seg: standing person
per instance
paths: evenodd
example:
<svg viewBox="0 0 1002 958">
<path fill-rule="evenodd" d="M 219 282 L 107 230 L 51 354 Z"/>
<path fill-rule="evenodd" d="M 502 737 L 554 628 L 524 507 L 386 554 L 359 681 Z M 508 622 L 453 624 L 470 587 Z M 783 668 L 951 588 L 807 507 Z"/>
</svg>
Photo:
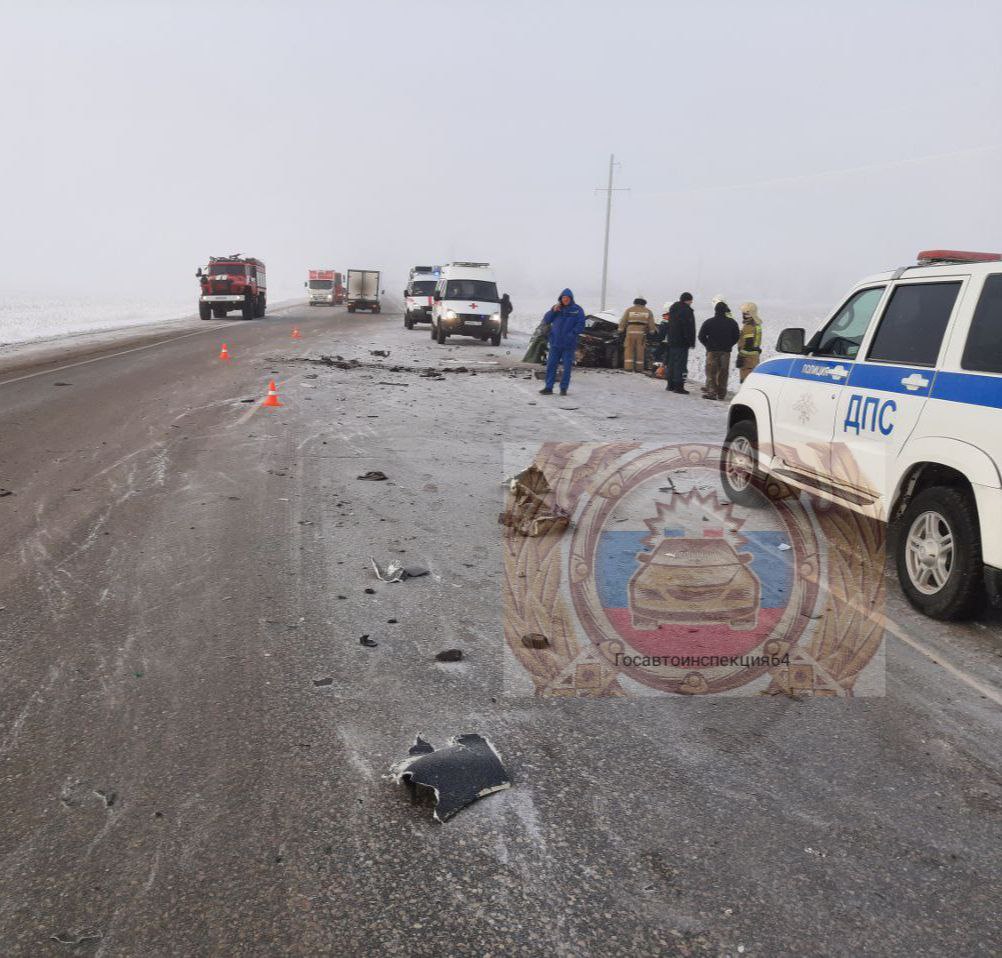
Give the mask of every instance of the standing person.
<svg viewBox="0 0 1002 958">
<path fill-rule="evenodd" d="M 716 304 L 714 316 L 704 322 L 701 327 L 698 336 L 699 342 L 707 349 L 706 366 L 706 384 L 703 390 L 703 397 L 709 399 L 724 400 L 726 396 L 731 351 L 740 339 L 740 329 L 731 315 L 727 304 L 722 301 Z"/>
<path fill-rule="evenodd" d="M 584 310 L 575 302 L 572 291 L 568 287 L 561 294 L 558 304 L 549 311 L 544 318 L 544 323 L 549 325 L 548 352 L 545 386 L 539 393 L 546 395 L 552 395 L 558 365 L 562 366 L 560 392 L 562 396 L 567 394 L 579 336 L 584 328 L 586 317 Z"/>
<path fill-rule="evenodd" d="M 625 333 L 623 367 L 626 371 L 642 372 L 644 367 L 644 357 L 647 335 L 656 331 L 656 326 L 653 314 L 647 307 L 645 299 L 639 297 L 633 300 L 633 305 L 625 310 L 619 322 L 618 330 L 622 338 Z"/>
<path fill-rule="evenodd" d="M 739 372 L 740 382 L 744 382 L 747 377 L 756 367 L 760 360 L 761 352 L 762 324 L 756 303 L 747 302 L 741 305 L 742 321 L 737 361 Z"/>
<path fill-rule="evenodd" d="M 508 321 L 510 316 L 513 311 L 513 306 L 508 293 L 502 295 L 500 302 L 501 326 L 501 332 L 502 338 L 507 338 L 508 332 Z"/>
<path fill-rule="evenodd" d="M 696 346 L 695 316 L 691 306 L 693 295 L 688 292 L 683 292 L 675 303 L 666 306 L 668 321 L 667 343 L 668 347 L 667 374 L 667 391 L 688 395 L 688 391 L 684 387 L 688 361 L 689 350 Z"/>
</svg>

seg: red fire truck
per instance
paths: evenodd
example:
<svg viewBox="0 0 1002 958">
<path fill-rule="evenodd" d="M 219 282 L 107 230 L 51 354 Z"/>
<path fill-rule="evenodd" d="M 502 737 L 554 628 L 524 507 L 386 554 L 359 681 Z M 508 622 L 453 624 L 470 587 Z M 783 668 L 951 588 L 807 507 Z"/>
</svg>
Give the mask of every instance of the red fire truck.
<svg viewBox="0 0 1002 958">
<path fill-rule="evenodd" d="M 229 311 L 240 310 L 243 320 L 264 317 L 266 309 L 266 279 L 265 264 L 256 258 L 234 255 L 221 257 L 210 257 L 208 265 L 197 270 L 196 276 L 200 281 L 201 293 L 199 301 L 199 313 L 202 320 L 225 318 Z"/>
</svg>

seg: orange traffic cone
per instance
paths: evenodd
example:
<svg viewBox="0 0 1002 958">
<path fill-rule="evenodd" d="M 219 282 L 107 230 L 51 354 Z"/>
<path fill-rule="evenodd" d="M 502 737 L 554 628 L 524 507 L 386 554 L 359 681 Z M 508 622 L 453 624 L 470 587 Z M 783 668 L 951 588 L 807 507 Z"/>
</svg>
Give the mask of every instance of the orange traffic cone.
<svg viewBox="0 0 1002 958">
<path fill-rule="evenodd" d="M 300 339 L 301 337 L 300 330 L 299 332 L 298 327 L 294 327 L 292 332 L 291 339 Z"/>
<path fill-rule="evenodd" d="M 275 381 L 271 380 L 268 386 L 268 392 L 266 397 L 262 404 L 265 407 L 279 407 L 284 405 L 279 401 Z"/>
<path fill-rule="evenodd" d="M 218 358 L 222 361 L 230 361 L 231 357 L 227 349 L 227 345 L 224 343 L 221 348 L 221 351 Z"/>
</svg>

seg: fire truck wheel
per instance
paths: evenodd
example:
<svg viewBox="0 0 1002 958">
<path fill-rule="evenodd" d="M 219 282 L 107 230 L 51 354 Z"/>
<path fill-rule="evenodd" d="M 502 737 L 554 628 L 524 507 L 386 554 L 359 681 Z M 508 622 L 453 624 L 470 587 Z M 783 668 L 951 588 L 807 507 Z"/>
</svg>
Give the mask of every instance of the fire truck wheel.
<svg viewBox="0 0 1002 958">
<path fill-rule="evenodd" d="M 264 317 L 266 313 L 266 297 L 263 295 L 259 297 L 258 304 L 258 308 L 255 315 L 259 318 Z"/>
<path fill-rule="evenodd" d="M 201 320 L 210 320 L 212 317 L 212 309 L 211 304 L 199 302 L 199 314 Z"/>
<path fill-rule="evenodd" d="M 243 320 L 249 320 L 253 319 L 256 311 L 256 300 L 247 296 L 243 302 L 241 309 Z"/>
</svg>

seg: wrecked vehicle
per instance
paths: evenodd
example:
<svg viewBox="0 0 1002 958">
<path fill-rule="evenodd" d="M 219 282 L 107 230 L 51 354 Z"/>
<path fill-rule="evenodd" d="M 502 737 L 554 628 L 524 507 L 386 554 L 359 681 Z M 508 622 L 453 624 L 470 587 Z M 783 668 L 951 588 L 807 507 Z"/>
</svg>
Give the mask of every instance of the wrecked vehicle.
<svg viewBox="0 0 1002 958">
<path fill-rule="evenodd" d="M 584 329 L 579 337 L 575 363 L 579 366 L 597 368 L 618 368 L 622 367 L 623 349 L 618 326 L 620 318 L 613 312 L 608 310 L 587 315 Z M 528 363 L 545 363 L 547 354 L 547 343 L 548 329 L 541 323 L 535 331 L 522 361 Z M 657 341 L 656 333 L 649 338 L 647 354 L 652 355 Z M 650 360 L 645 356 L 645 368 L 649 368 Z"/>
</svg>

